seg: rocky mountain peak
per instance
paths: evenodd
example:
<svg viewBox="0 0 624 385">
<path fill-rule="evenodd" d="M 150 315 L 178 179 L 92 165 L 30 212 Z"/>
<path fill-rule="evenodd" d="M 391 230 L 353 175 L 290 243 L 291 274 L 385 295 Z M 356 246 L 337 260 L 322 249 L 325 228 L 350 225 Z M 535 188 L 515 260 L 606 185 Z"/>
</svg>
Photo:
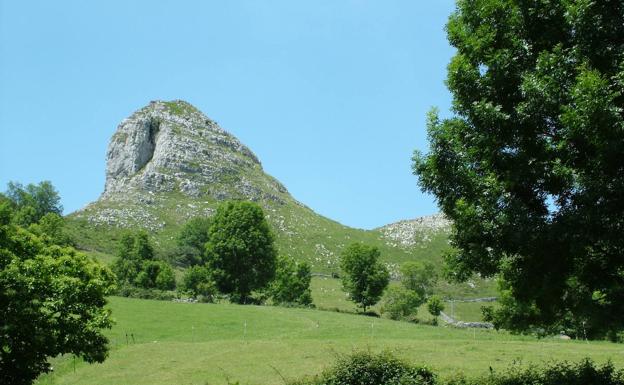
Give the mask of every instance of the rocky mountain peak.
<svg viewBox="0 0 624 385">
<path fill-rule="evenodd" d="M 236 138 L 227 132 L 192 105 L 184 101 L 153 101 L 121 122 L 110 141 L 107 153 L 106 183 L 103 198 L 114 198 L 132 191 L 143 192 L 164 192 L 179 191 L 190 196 L 198 196 L 209 193 L 208 187 L 226 178 L 232 179 L 243 170 L 255 169 L 261 171 L 261 166 L 256 156 Z"/>
</svg>

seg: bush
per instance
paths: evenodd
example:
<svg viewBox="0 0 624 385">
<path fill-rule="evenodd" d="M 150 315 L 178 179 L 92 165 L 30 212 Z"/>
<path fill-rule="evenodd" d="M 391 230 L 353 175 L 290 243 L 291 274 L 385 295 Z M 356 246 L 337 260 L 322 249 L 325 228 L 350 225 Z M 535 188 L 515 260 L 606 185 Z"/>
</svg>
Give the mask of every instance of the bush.
<svg viewBox="0 0 624 385">
<path fill-rule="evenodd" d="M 118 246 L 117 257 L 113 263 L 112 268 L 117 277 L 118 285 L 135 285 L 141 288 L 150 289 L 171 290 L 175 288 L 175 276 L 172 268 L 167 262 L 154 259 L 154 251 L 147 233 L 143 231 L 133 233 L 127 233 L 122 236 Z"/>
<path fill-rule="evenodd" d="M 433 385 L 437 383 L 435 374 L 425 367 L 411 365 L 386 352 L 375 354 L 368 352 L 357 352 L 352 355 L 340 358 L 334 367 L 314 378 L 291 383 L 293 385 Z"/>
<path fill-rule="evenodd" d="M 216 286 L 210 275 L 210 272 L 208 268 L 203 266 L 191 266 L 186 272 L 183 278 L 181 289 L 194 298 L 195 298 L 202 302 L 212 302 L 217 293 Z"/>
<path fill-rule="evenodd" d="M 270 285 L 268 291 L 274 303 L 282 305 L 303 306 L 308 306 L 312 305 L 312 299 L 310 287 L 311 279 L 310 265 L 305 262 L 297 262 L 293 259 L 289 257 L 279 257 L 277 263 L 277 267 L 274 279 Z"/>
<path fill-rule="evenodd" d="M 488 376 L 474 379 L 467 379 L 462 376 L 449 380 L 448 385 L 624 385 L 624 372 L 616 370 L 610 362 L 602 366 L 596 366 L 590 359 L 586 359 L 578 363 L 572 364 L 564 362 L 553 363 L 543 368 L 532 367 L 528 368 L 521 368 L 513 367 L 503 373 L 498 374 L 494 373 Z"/>
<path fill-rule="evenodd" d="M 386 294 L 384 297 L 381 310 L 382 314 L 387 315 L 390 319 L 397 320 L 406 319 L 416 314 L 418 307 L 425 301 L 415 291 L 406 289 L 402 287 L 392 287 L 387 290 Z"/>
<path fill-rule="evenodd" d="M 144 299 L 163 300 L 168 301 L 172 300 L 177 297 L 175 292 L 171 291 L 166 291 L 155 289 L 150 289 L 142 288 L 134 286 L 128 284 L 124 284 L 119 286 L 116 294 L 123 297 L 127 297 Z"/>
<path fill-rule="evenodd" d="M 437 384 L 436 375 L 425 367 L 411 365 L 398 359 L 388 352 L 373 354 L 369 352 L 357 352 L 349 356 L 340 358 L 334 366 L 321 374 L 312 378 L 303 379 L 290 383 L 290 385 L 432 385 Z M 624 385 L 624 371 L 615 369 L 611 362 L 600 366 L 595 365 L 589 358 L 577 363 L 554 362 L 544 367 L 523 367 L 513 366 L 507 370 L 500 373 L 490 370 L 490 375 L 474 378 L 467 378 L 460 374 L 444 381 L 444 385 Z"/>
<path fill-rule="evenodd" d="M 146 289 L 155 288 L 162 290 L 171 290 L 175 288 L 175 278 L 173 270 L 170 265 L 163 261 L 147 260 L 149 261 L 143 261 L 141 270 L 135 279 L 134 283 L 138 286 Z"/>
<path fill-rule="evenodd" d="M 435 296 L 431 296 L 427 302 L 427 308 L 430 314 L 434 316 L 433 323 L 434 327 L 438 325 L 438 318 L 441 313 L 445 308 L 444 304 L 441 299 L 437 296 L 433 295 Z"/>
</svg>

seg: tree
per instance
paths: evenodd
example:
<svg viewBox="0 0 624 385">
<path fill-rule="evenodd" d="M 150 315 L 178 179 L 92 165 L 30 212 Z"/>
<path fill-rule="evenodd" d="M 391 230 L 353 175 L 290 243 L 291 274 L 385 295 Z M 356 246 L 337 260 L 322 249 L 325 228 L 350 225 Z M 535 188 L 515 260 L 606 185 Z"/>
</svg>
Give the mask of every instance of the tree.
<svg viewBox="0 0 624 385">
<path fill-rule="evenodd" d="M 277 261 L 277 267 L 275 277 L 271 283 L 269 289 L 269 293 L 275 303 L 280 304 L 294 304 L 308 306 L 312 304 L 312 299 L 310 287 L 311 279 L 311 272 L 309 264 L 302 262 L 296 262 L 293 258 L 287 257 L 280 257 Z"/>
<path fill-rule="evenodd" d="M 499 274 L 507 300 L 500 309 L 492 313 L 495 325 L 519 331 L 541 329 L 554 332 L 567 328 L 580 332 L 581 327 L 591 336 L 613 335 L 624 328 L 624 238 L 621 233 L 624 226 L 624 134 L 624 43 L 624 4 L 620 1 L 586 1 L 546 2 L 487 0 L 460 0 L 447 25 L 449 42 L 458 49 L 448 68 L 447 84 L 453 95 L 454 118 L 440 119 L 434 109 L 428 117 L 429 155 L 415 154 L 413 167 L 423 190 L 435 195 L 444 214 L 454 222 L 451 241 L 455 251 L 448 255 L 447 262 L 456 279 L 465 280 L 475 272 L 486 278 Z"/>
<path fill-rule="evenodd" d="M 74 244 L 72 238 L 65 230 L 65 222 L 64 218 L 53 212 L 45 214 L 37 223 L 32 223 L 28 228 L 30 231 L 44 239 L 49 243 L 64 246 L 73 246 Z"/>
<path fill-rule="evenodd" d="M 417 313 L 418 307 L 423 304 L 424 300 L 416 291 L 407 289 L 404 287 L 390 287 L 387 291 L 382 302 L 382 313 L 388 314 L 389 318 L 396 320 L 405 319 Z"/>
<path fill-rule="evenodd" d="M 208 231 L 210 224 L 210 219 L 205 217 L 195 217 L 188 221 L 182 228 L 176 240 L 180 254 L 180 263 L 184 266 L 189 266 L 200 265 L 204 263 L 205 244 L 208 240 Z"/>
<path fill-rule="evenodd" d="M 417 293 L 419 297 L 423 299 L 423 301 L 430 295 L 433 287 L 437 281 L 437 273 L 434 265 L 428 262 L 406 262 L 400 267 L 401 277 L 401 281 L 404 287 Z"/>
<path fill-rule="evenodd" d="M 163 261 L 147 260 L 142 262 L 141 269 L 134 280 L 134 285 L 147 289 L 155 288 L 161 290 L 171 290 L 175 288 L 175 278 L 173 270 L 170 265 Z"/>
<path fill-rule="evenodd" d="M 198 298 L 201 302 L 212 302 L 213 298 L 217 293 L 217 290 L 208 268 L 204 266 L 199 266 L 192 266 L 186 270 L 182 283 L 182 290 L 186 292 L 194 298 Z"/>
<path fill-rule="evenodd" d="M 149 240 L 148 234 L 144 231 L 140 231 L 135 233 L 129 232 L 123 234 L 119 242 L 116 259 L 113 263 L 112 268 L 116 275 L 119 282 L 124 283 L 134 284 L 139 274 L 143 269 L 143 265 L 144 261 L 148 261 L 154 259 L 154 252 Z M 145 281 L 147 277 L 142 277 L 140 281 Z"/>
<path fill-rule="evenodd" d="M 169 264 L 164 261 L 154 259 L 154 250 L 149 240 L 148 234 L 144 231 L 139 231 L 135 233 L 129 232 L 121 236 L 118 247 L 116 260 L 113 263 L 112 268 L 116 275 L 119 283 L 133 285 L 147 289 L 171 290 L 175 288 L 175 276 L 173 270 Z"/>
<path fill-rule="evenodd" d="M 361 307 L 366 311 L 368 307 L 377 303 L 382 295 L 389 282 L 389 273 L 386 267 L 379 261 L 380 253 L 376 247 L 367 245 L 360 243 L 353 243 L 343 250 L 341 257 L 341 268 L 343 272 L 342 281 L 343 287 L 350 294 L 350 299 Z"/>
<path fill-rule="evenodd" d="M 218 289 L 223 293 L 228 294 L 234 302 L 245 303 L 249 301 L 252 291 L 265 288 L 273 278 L 275 273 L 277 252 L 274 243 L 274 238 L 260 206 L 252 202 L 238 201 L 221 203 L 211 221 L 208 233 L 209 240 L 206 244 L 206 254 L 207 262 Z"/>
<path fill-rule="evenodd" d="M 24 226 L 37 222 L 46 214 L 51 213 L 62 215 L 63 208 L 60 202 L 60 197 L 57 191 L 49 181 L 43 181 L 38 184 L 29 184 L 24 187 L 21 183 L 11 182 L 8 183 L 6 195 L 13 203 L 16 212 L 13 218 L 19 225 Z"/>
<path fill-rule="evenodd" d="M 31 384 L 38 375 L 52 370 L 47 358 L 63 354 L 73 354 L 81 357 L 88 362 L 103 362 L 107 354 L 108 341 L 100 329 L 110 328 L 112 323 L 109 310 L 105 309 L 106 297 L 113 292 L 114 276 L 108 268 L 71 248 L 54 245 L 25 229 L 13 224 L 14 207 L 0 199 L 0 288 L 0 371 L 0 384 Z"/>
<path fill-rule="evenodd" d="M 438 318 L 443 310 L 444 312 L 444 304 L 440 298 L 438 296 L 434 295 L 429 298 L 427 302 L 427 308 L 429 313 L 433 316 L 434 316 L 434 323 L 436 326 L 438 322 L 437 320 L 437 316 Z"/>
</svg>

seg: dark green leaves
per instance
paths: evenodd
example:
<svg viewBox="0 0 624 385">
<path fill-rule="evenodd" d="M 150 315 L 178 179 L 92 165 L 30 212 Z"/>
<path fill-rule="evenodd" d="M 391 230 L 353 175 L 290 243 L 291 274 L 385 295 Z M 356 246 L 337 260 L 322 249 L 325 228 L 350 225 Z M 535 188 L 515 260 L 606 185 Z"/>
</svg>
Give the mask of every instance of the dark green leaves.
<svg viewBox="0 0 624 385">
<path fill-rule="evenodd" d="M 621 235 L 624 224 L 624 120 L 624 6 L 621 1 L 568 1 L 460 0 L 447 26 L 449 40 L 458 50 L 448 68 L 448 86 L 453 94 L 454 118 L 441 120 L 433 110 L 428 119 L 430 151 L 427 155 L 415 154 L 413 168 L 424 191 L 434 194 L 442 210 L 455 224 L 451 240 L 456 250 L 448 255 L 451 276 L 464 280 L 475 272 L 485 276 L 499 275 L 504 281 L 506 301 L 493 319 L 504 327 L 517 330 L 554 330 L 563 328 L 596 336 L 611 334 L 624 328 L 624 321 L 617 315 L 624 313 L 624 279 L 617 271 L 624 269 L 624 239 Z"/>
</svg>

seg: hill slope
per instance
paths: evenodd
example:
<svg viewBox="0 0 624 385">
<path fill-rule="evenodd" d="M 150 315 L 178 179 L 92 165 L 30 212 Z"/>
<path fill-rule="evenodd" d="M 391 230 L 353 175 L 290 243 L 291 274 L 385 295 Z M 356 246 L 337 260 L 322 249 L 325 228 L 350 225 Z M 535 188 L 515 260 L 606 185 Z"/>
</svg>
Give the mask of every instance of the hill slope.
<svg viewBox="0 0 624 385">
<path fill-rule="evenodd" d="M 406 226 L 404 222 L 369 231 L 350 228 L 316 213 L 292 197 L 281 183 L 263 171 L 261 163 L 252 151 L 190 104 L 178 100 L 169 102 L 156 101 L 137 111 L 119 125 L 110 142 L 107 154 L 106 182 L 104 191 L 100 198 L 83 209 L 68 215 L 69 225 L 83 249 L 111 254 L 121 232 L 129 228 L 144 228 L 152 233 L 158 249 L 161 253 L 167 253 L 175 247 L 175 237 L 181 225 L 194 216 L 212 214 L 221 200 L 242 199 L 255 201 L 262 206 L 275 232 L 280 252 L 310 262 L 315 272 L 337 271 L 338 254 L 344 246 L 357 240 L 378 246 L 391 271 L 396 272 L 399 264 L 407 260 L 424 259 L 437 261 L 447 245 L 448 226 L 439 218 L 417 221 L 421 226 Z"/>
</svg>

